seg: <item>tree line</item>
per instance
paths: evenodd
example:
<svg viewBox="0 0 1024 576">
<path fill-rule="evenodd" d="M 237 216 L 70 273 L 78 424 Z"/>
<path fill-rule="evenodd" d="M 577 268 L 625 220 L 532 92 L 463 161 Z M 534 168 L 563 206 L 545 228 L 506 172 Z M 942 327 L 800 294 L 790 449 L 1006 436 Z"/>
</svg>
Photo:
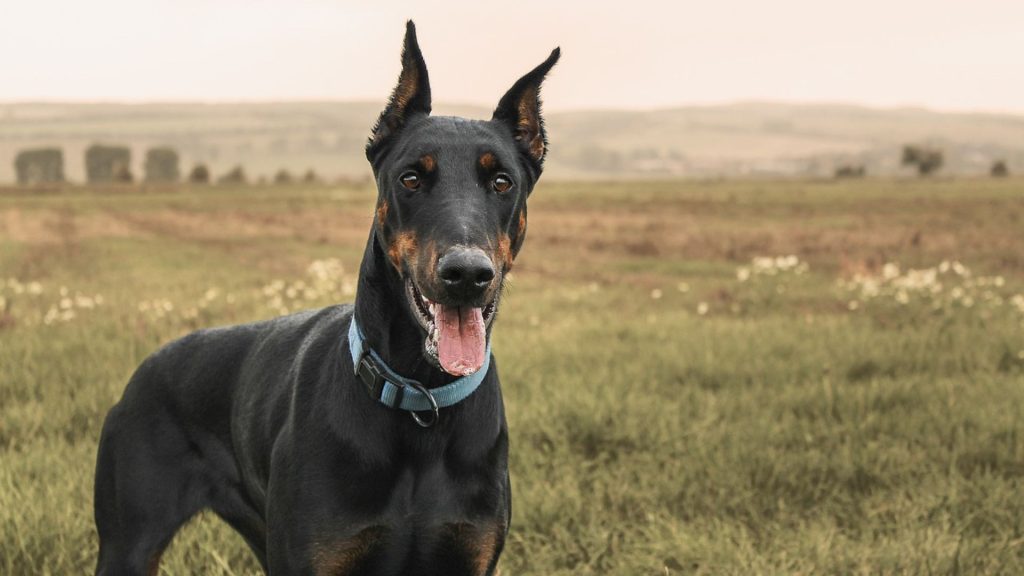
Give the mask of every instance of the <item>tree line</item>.
<svg viewBox="0 0 1024 576">
<path fill-rule="evenodd" d="M 86 181 L 91 184 L 120 183 L 133 183 L 136 179 L 131 168 L 131 149 L 125 146 L 94 144 L 85 150 Z M 63 150 L 59 148 L 37 148 L 20 151 L 14 161 L 18 185 L 48 184 L 66 182 Z M 169 147 L 154 147 L 146 151 L 143 167 L 144 173 L 142 181 L 148 183 L 177 183 L 181 181 L 180 158 L 177 151 Z M 185 177 L 185 181 L 192 184 L 210 184 L 213 180 L 212 172 L 206 164 L 196 163 Z M 289 171 L 282 169 L 273 177 L 276 184 L 286 184 L 294 182 L 314 183 L 320 181 L 317 175 L 311 168 L 300 177 L 293 177 Z M 249 180 L 243 167 L 239 164 L 217 178 L 215 182 L 226 184 L 246 184 Z"/>
<path fill-rule="evenodd" d="M 937 173 L 945 163 L 945 154 L 942 149 L 930 146 L 913 144 L 903 146 L 900 164 L 915 170 L 920 177 L 926 177 Z M 867 175 L 866 167 L 862 164 L 845 163 L 836 167 L 834 173 L 835 179 L 861 178 Z M 989 172 L 992 177 L 1005 177 L 1009 175 L 1008 163 L 1004 160 L 998 159 L 991 164 Z"/>
</svg>

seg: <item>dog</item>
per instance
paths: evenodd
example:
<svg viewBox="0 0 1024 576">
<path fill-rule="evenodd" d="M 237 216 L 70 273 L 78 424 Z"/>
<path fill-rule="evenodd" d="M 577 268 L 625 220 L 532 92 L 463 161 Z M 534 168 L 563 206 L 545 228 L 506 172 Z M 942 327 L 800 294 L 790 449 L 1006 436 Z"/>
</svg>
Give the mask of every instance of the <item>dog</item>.
<svg viewBox="0 0 1024 576">
<path fill-rule="evenodd" d="M 540 176 L 548 146 L 541 112 L 540 85 L 559 58 L 559 49 L 508 89 L 489 121 L 431 116 L 431 95 L 427 70 L 411 20 L 407 23 L 399 81 L 365 148 L 379 190 L 375 216 L 362 260 L 355 302 L 244 325 L 200 330 L 158 349 L 138 367 L 104 424 L 98 451 L 95 484 L 95 520 L 99 538 L 98 575 L 157 574 L 161 555 L 179 528 L 200 510 L 210 509 L 241 534 L 268 575 L 493 575 L 510 526 L 511 512 L 507 425 L 496 366 L 488 345 L 504 282 L 528 231 L 526 201 Z"/>
</svg>

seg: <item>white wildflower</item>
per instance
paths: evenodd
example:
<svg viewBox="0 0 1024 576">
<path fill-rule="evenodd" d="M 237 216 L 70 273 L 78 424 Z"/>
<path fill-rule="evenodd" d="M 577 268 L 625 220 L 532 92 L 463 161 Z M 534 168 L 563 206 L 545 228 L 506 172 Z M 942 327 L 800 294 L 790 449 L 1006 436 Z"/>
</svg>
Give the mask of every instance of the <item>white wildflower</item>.
<svg viewBox="0 0 1024 576">
<path fill-rule="evenodd" d="M 95 307 L 95 302 L 93 298 L 79 294 L 75 296 L 75 306 L 79 308 L 87 309 L 91 309 Z"/>
<path fill-rule="evenodd" d="M 1016 294 L 1011 298 L 1010 302 L 1019 312 L 1024 313 L 1024 294 Z"/>
</svg>

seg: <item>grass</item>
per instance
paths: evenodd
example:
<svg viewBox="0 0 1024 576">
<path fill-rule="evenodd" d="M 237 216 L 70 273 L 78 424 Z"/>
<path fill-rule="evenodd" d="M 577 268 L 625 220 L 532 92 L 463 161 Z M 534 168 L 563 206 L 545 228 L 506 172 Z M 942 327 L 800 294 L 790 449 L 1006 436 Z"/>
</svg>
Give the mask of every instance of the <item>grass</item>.
<svg viewBox="0 0 1024 576">
<path fill-rule="evenodd" d="M 1024 291 L 1024 181 L 869 181 L 858 182 L 560 183 L 544 185 L 531 198 L 530 233 L 494 336 L 511 427 L 514 522 L 502 564 L 504 575 L 834 573 L 1024 573 L 1024 302 L 1013 299 Z M 362 187 L 90 191 L 0 195 L 0 574 L 88 573 L 97 547 L 92 524 L 92 476 L 98 428 L 134 367 L 159 344 L 201 326 L 239 322 L 349 298 L 370 221 L 373 193 Z M 181 532 L 163 559 L 163 574 L 251 574 L 259 571 L 240 539 L 211 515 L 201 515 Z M 806 272 L 769 267 L 740 280 L 754 257 L 791 255 L 807 266 Z M 910 268 L 935 267 L 936 280 L 916 286 Z M 942 260 L 963 262 L 969 271 L 940 270 Z M 342 264 L 310 276 L 311 261 Z"/>
</svg>

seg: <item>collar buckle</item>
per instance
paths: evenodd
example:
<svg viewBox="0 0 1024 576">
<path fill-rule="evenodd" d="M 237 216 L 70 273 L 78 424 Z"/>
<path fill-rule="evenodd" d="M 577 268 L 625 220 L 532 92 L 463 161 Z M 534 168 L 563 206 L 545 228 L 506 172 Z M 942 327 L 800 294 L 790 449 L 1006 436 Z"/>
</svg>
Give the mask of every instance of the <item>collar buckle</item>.
<svg viewBox="0 0 1024 576">
<path fill-rule="evenodd" d="M 371 397 L 392 408 L 397 408 L 401 406 L 405 391 L 404 383 L 391 381 L 387 378 L 384 371 L 370 353 L 366 351 L 360 359 L 357 366 L 356 373 L 366 387 Z M 384 398 L 385 386 L 390 382 L 395 390 L 394 398 L 388 401 Z"/>
<path fill-rule="evenodd" d="M 364 354 L 359 361 L 357 366 L 356 373 L 367 388 L 370 395 L 374 398 L 379 400 L 382 398 L 383 390 L 386 380 L 381 370 L 373 361 L 369 354 Z"/>
</svg>

